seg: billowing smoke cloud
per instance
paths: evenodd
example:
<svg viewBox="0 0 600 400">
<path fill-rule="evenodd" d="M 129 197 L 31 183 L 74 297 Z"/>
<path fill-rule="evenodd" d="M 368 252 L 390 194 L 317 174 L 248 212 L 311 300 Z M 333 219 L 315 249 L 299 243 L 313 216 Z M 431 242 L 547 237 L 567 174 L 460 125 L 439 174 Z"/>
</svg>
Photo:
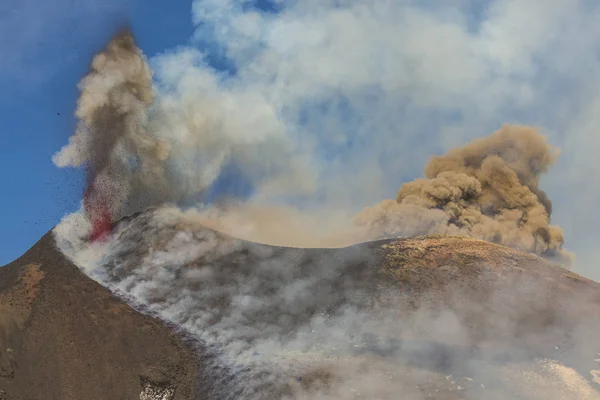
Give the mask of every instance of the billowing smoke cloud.
<svg viewBox="0 0 600 400">
<path fill-rule="evenodd" d="M 169 203 L 196 204 L 203 199 L 203 195 L 229 165 L 237 166 L 235 179 L 246 179 L 253 185 L 265 184 L 261 192 L 280 193 L 282 189 L 295 193 L 311 186 L 300 162 L 290 151 L 276 124 L 262 123 L 261 113 L 269 115 L 269 109 L 259 101 L 215 92 L 214 82 L 203 82 L 200 88 L 187 78 L 179 88 L 167 88 L 159 94 L 152 80 L 152 71 L 130 32 L 122 31 L 111 40 L 106 49 L 94 57 L 90 71 L 79 84 L 80 93 L 76 113 L 79 122 L 77 130 L 63 149 L 54 156 L 53 161 L 59 167 L 78 167 L 84 165 L 87 170 L 87 184 L 84 195 L 84 210 L 93 227 L 91 236 L 94 240 L 106 233 L 116 221 L 125 216 L 149 207 Z M 196 89 L 191 97 L 179 91 L 189 89 L 189 85 Z M 229 122 L 229 112 L 237 113 L 237 118 Z M 248 113 L 246 121 L 238 115 Z"/>
<path fill-rule="evenodd" d="M 181 203 L 195 196 L 195 202 L 203 200 L 202 194 L 218 179 L 227 163 L 240 162 L 252 185 L 263 182 L 261 194 L 280 186 L 279 193 L 292 192 L 289 182 L 294 174 L 308 182 L 308 170 L 280 158 L 285 147 L 275 132 L 269 135 L 269 126 L 259 120 L 255 131 L 265 135 L 254 143 L 247 136 L 238 136 L 241 128 L 235 118 L 233 127 L 227 124 L 227 98 L 213 105 L 205 101 L 206 108 L 195 108 L 188 114 L 190 98 L 184 93 L 166 91 L 157 99 L 149 65 L 129 32 L 125 31 L 115 36 L 106 49 L 94 58 L 90 72 L 80 83 L 81 93 L 76 114 L 80 124 L 69 144 L 53 157 L 58 166 L 86 166 L 88 181 L 84 197 L 84 210 L 93 227 L 91 235 L 93 240 L 107 232 L 115 221 L 134 212 L 167 203 Z M 533 128 L 506 126 L 490 137 L 451 152 L 446 156 L 433 158 L 426 169 L 427 179 L 408 183 L 401 188 L 396 201 L 386 201 L 363 212 L 357 219 L 358 227 L 368 227 L 366 233 L 346 224 L 346 234 L 332 215 L 318 220 L 313 217 L 314 229 L 274 234 L 252 228 L 252 236 L 246 239 L 296 246 L 323 246 L 376 239 L 383 236 L 410 236 L 427 233 L 461 233 L 547 256 L 561 255 L 564 238 L 561 229 L 550 225 L 551 204 L 544 192 L 538 188 L 540 175 L 555 161 L 557 154 Z M 273 219 L 292 221 L 303 220 L 301 214 L 288 207 L 288 212 Z M 233 207 L 231 212 L 257 214 L 257 207 Z M 239 226 L 232 228 L 229 223 L 229 233 L 244 236 Z M 191 99 L 200 101 L 204 94 L 200 91 Z M 271 207 L 272 212 L 281 214 L 282 208 Z M 270 207 L 263 206 L 262 221 Z M 331 209 L 336 205 L 328 204 L 323 207 Z"/>
<path fill-rule="evenodd" d="M 154 92 L 152 84 L 152 74 L 146 60 L 135 45 L 134 39 L 127 30 L 115 35 L 104 51 L 96 55 L 92 61 L 91 70 L 81 81 L 79 87 L 81 92 L 75 114 L 79 121 L 77 131 L 66 146 L 52 159 L 59 167 L 85 165 L 87 170 L 87 184 L 84 196 L 85 212 L 93 226 L 92 238 L 96 238 L 110 229 L 113 222 L 132 210 L 131 200 L 142 200 L 151 204 L 153 192 L 167 190 L 163 164 L 170 152 L 169 144 L 155 139 L 146 133 L 147 112 L 154 99 Z M 135 206 L 149 205 L 141 203 Z M 143 193 L 136 193 L 140 188 Z"/>
<path fill-rule="evenodd" d="M 568 262 L 569 254 L 563 250 L 564 236 L 561 227 L 549 225 L 553 204 L 539 187 L 540 176 L 557 160 L 558 150 L 548 144 L 545 137 L 531 127 L 504 125 L 501 129 L 486 138 L 479 139 L 465 146 L 451 150 L 445 156 L 433 156 L 425 168 L 426 179 L 420 179 L 404 184 L 400 189 L 395 200 L 387 200 L 364 211 L 357 219 L 357 223 L 368 228 L 374 235 L 383 237 L 410 236 L 432 233 L 464 234 L 548 257 L 562 257 L 562 261 Z"/>
</svg>

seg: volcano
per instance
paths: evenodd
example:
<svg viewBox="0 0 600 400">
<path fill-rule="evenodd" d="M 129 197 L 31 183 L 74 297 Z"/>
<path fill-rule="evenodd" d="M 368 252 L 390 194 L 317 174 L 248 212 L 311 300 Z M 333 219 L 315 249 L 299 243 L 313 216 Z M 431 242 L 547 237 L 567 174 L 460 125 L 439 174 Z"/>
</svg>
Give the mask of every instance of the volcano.
<svg viewBox="0 0 600 400">
<path fill-rule="evenodd" d="M 307 249 L 276 247 L 238 240 L 206 228 L 193 227 L 177 219 L 155 228 L 156 215 L 147 212 L 120 224 L 113 234 L 111 256 L 103 262 L 104 279 L 77 266 L 58 250 L 51 231 L 20 258 L 0 270 L 0 399 L 91 399 L 271 399 L 312 398 L 333 399 L 398 398 L 398 387 L 407 399 L 493 399 L 497 398 L 550 399 L 597 399 L 599 372 L 600 284 L 553 265 L 534 255 L 475 239 L 440 235 L 372 242 L 339 249 Z M 353 366 L 385 372 L 390 379 L 362 385 L 361 374 L 348 372 Z M 195 250 L 181 266 L 166 256 L 182 253 L 182 247 L 172 247 L 187 240 Z M 135 279 L 148 283 L 148 276 L 163 276 L 143 291 Z M 405 320 L 423 330 L 390 329 Z M 289 305 L 279 298 L 278 289 L 285 286 Z M 326 334 L 318 339 L 305 339 L 321 329 Z M 380 321 L 374 332 L 367 332 L 367 324 Z M 195 304 L 191 292 L 203 297 Z M 172 285 L 172 293 L 157 284 Z M 157 258 L 163 264 L 146 264 Z"/>
</svg>

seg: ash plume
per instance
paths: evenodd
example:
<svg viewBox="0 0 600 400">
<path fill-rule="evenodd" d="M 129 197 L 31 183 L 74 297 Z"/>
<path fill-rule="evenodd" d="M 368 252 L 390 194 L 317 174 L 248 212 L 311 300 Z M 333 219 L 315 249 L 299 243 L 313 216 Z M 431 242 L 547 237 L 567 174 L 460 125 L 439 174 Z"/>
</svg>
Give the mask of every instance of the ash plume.
<svg viewBox="0 0 600 400">
<path fill-rule="evenodd" d="M 571 255 L 563 249 L 564 237 L 562 228 L 550 224 L 552 204 L 546 193 L 539 188 L 540 178 L 557 159 L 559 151 L 547 143 L 546 138 L 534 128 L 516 125 L 504 125 L 490 136 L 476 140 L 466 146 L 453 149 L 445 155 L 432 157 L 425 168 L 425 178 L 406 183 L 400 189 L 395 200 L 386 200 L 375 206 L 365 209 L 356 219 L 357 224 L 365 228 L 375 237 L 411 236 L 432 233 L 463 234 L 552 258 L 568 263 Z"/>
<path fill-rule="evenodd" d="M 219 92 L 214 81 L 208 76 L 160 88 L 153 81 L 153 73 L 145 56 L 137 46 L 131 32 L 125 30 L 114 36 L 105 49 L 93 58 L 89 72 L 79 83 L 80 94 L 75 115 L 78 120 L 78 127 L 68 144 L 53 156 L 53 162 L 59 167 L 86 167 L 87 183 L 84 193 L 84 211 L 92 227 L 91 238 L 95 239 L 103 235 L 121 218 L 149 207 L 172 203 L 202 202 L 204 192 L 219 178 L 224 169 L 232 165 L 244 173 L 252 185 L 263 186 L 263 192 L 301 191 L 311 187 L 310 176 L 303 172 L 306 163 L 295 156 L 277 124 L 270 121 L 272 110 L 258 99 Z"/>
<path fill-rule="evenodd" d="M 241 93 L 218 90 L 210 78 L 185 79 L 174 88 L 164 88 L 153 82 L 153 72 L 130 32 L 122 31 L 114 37 L 103 51 L 94 57 L 90 71 L 78 84 L 81 92 L 76 112 L 80 124 L 68 145 L 55 155 L 54 162 L 60 167 L 85 165 L 87 169 L 87 185 L 84 195 L 84 212 L 92 227 L 90 237 L 95 239 L 105 234 L 121 218 L 151 206 L 184 203 L 191 197 L 197 204 L 202 203 L 204 191 L 218 179 L 226 165 L 237 163 L 238 169 L 257 190 L 259 201 L 247 202 L 218 213 L 216 218 L 205 218 L 213 227 L 226 226 L 225 233 L 243 234 L 238 222 L 231 225 L 229 215 L 238 221 L 247 220 L 252 237 L 245 238 L 266 243 L 315 247 L 347 244 L 387 237 L 419 235 L 429 233 L 448 233 L 468 235 L 552 258 L 564 264 L 569 264 L 570 254 L 563 249 L 564 236 L 561 227 L 550 225 L 552 203 L 539 187 L 540 176 L 557 160 L 558 150 L 549 145 L 544 137 L 532 127 L 506 125 L 490 136 L 431 159 L 425 169 L 426 179 L 418 179 L 402 186 L 395 200 L 386 200 L 359 213 L 354 227 L 348 214 L 346 224 L 342 223 L 333 200 L 312 211 L 314 229 L 294 221 L 306 221 L 301 212 L 291 207 L 282 213 L 282 207 L 260 202 L 260 196 L 271 193 L 289 195 L 299 188 L 300 192 L 314 186 L 314 178 L 305 166 L 310 157 L 295 158 L 292 153 L 301 151 L 289 144 L 280 128 L 272 119 L 272 111 L 256 98 Z M 284 220 L 294 224 L 296 233 L 275 233 L 272 228 Z M 273 220 L 276 224 L 264 224 L 265 218 Z"/>
<path fill-rule="evenodd" d="M 152 82 L 152 73 L 144 56 L 136 46 L 130 31 L 122 31 L 113 38 L 104 50 L 94 57 L 89 72 L 79 83 L 80 94 L 76 111 L 78 122 L 77 130 L 67 146 L 54 156 L 53 161 L 60 167 L 85 165 L 87 176 L 87 184 L 84 195 L 84 210 L 93 227 L 92 238 L 96 238 L 110 229 L 112 223 L 132 209 L 132 201 L 141 200 L 135 197 L 135 186 L 143 186 L 146 190 L 144 202 L 153 197 L 151 191 L 159 189 L 165 190 L 164 170 L 161 165 L 169 155 L 169 147 L 167 143 L 157 140 L 146 133 L 147 112 L 155 97 Z"/>
</svg>

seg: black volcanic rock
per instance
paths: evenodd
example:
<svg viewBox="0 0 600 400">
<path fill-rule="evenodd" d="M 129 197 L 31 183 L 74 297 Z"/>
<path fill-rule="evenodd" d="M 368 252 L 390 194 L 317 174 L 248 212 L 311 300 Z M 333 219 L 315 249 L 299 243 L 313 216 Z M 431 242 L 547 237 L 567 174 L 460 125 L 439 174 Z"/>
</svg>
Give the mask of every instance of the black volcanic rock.
<svg viewBox="0 0 600 400">
<path fill-rule="evenodd" d="M 55 248 L 53 235 L 49 232 L 23 256 L 0 270 L 0 399 L 18 400 L 39 399 L 74 400 L 127 399 L 194 399 L 200 365 L 191 347 L 184 338 L 153 318 L 140 314 L 115 297 L 106 289 L 83 274 Z M 142 391 L 158 390 L 162 387 L 170 387 L 175 396 L 155 397 L 141 395 Z"/>
</svg>

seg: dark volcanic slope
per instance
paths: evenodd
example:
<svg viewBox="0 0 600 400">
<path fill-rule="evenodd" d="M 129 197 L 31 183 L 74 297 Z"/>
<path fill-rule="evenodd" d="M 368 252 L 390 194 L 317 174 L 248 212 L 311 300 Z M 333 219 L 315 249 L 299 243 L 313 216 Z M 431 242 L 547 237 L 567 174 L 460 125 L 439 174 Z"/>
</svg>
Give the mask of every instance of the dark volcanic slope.
<svg viewBox="0 0 600 400">
<path fill-rule="evenodd" d="M 192 399 L 199 367 L 191 350 L 182 339 L 158 321 L 134 311 L 104 288 L 84 275 L 55 248 L 52 234 L 48 233 L 21 258 L 0 269 L 0 399 L 18 400 L 33 399 L 77 400 L 154 398 L 140 396 L 144 386 L 153 386 L 158 390 L 175 390 L 174 399 Z"/>
</svg>

